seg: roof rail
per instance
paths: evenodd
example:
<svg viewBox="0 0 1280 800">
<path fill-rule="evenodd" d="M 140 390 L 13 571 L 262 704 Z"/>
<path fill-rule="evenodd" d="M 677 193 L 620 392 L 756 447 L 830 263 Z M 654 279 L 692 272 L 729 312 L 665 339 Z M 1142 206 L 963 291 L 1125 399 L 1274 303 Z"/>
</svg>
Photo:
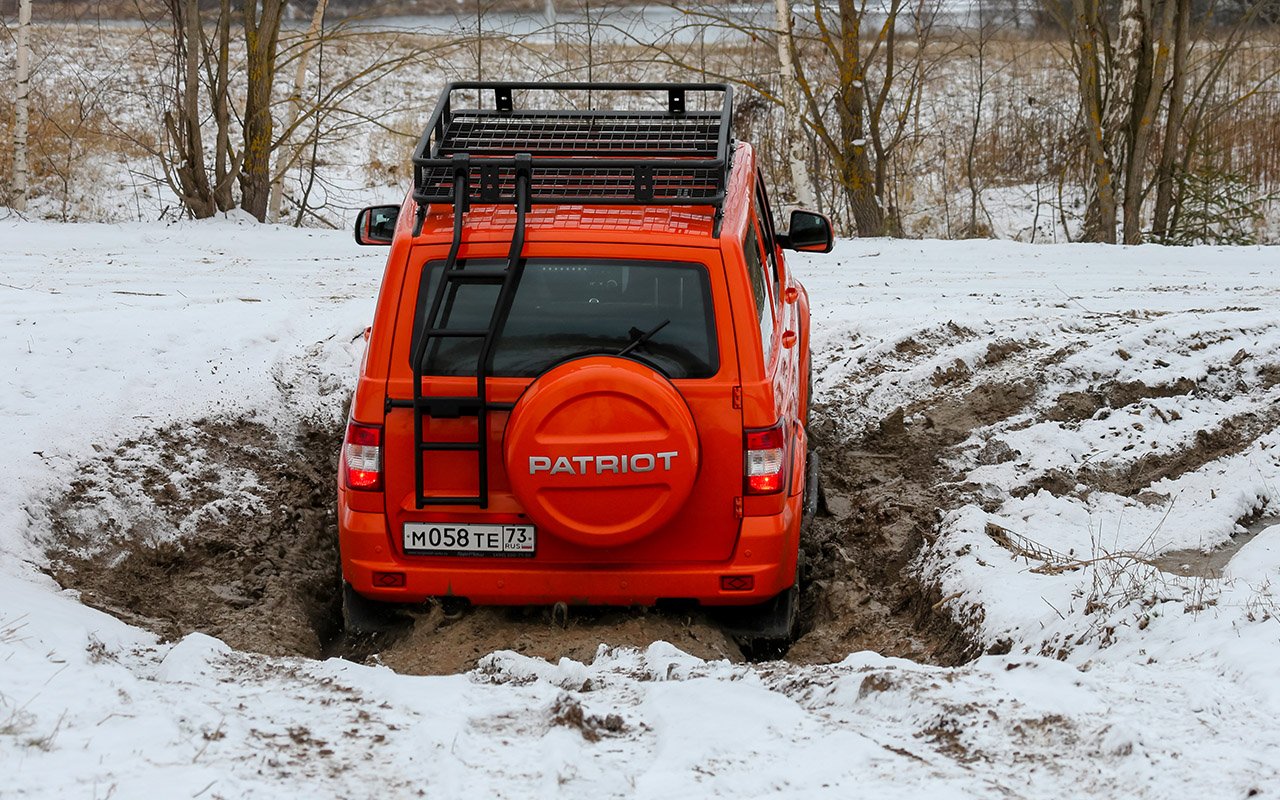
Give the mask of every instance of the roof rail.
<svg viewBox="0 0 1280 800">
<path fill-rule="evenodd" d="M 676 83 L 597 83 L 455 82 L 444 87 L 435 110 L 414 151 L 414 198 L 422 215 L 427 204 L 461 205 L 463 211 L 472 203 L 516 203 L 517 156 L 531 158 L 529 204 L 696 205 L 722 206 L 729 171 L 732 88 L 724 84 Z M 455 103 L 455 94 L 468 91 L 492 98 L 492 107 L 464 108 Z M 614 101 L 624 97 L 627 108 L 594 108 L 600 92 L 608 92 Z M 585 97 L 587 108 L 544 108 L 565 105 L 565 96 L 576 93 Z M 516 103 L 549 95 L 560 102 L 525 105 Z"/>
</svg>

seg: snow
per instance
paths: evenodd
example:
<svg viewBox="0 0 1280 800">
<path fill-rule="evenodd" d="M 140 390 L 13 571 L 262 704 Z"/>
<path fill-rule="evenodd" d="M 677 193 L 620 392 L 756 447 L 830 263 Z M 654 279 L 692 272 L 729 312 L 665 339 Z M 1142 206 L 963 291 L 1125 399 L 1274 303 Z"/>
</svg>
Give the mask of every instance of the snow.
<svg viewBox="0 0 1280 800">
<path fill-rule="evenodd" d="M 0 501 L 0 795 L 4 797 L 509 797 L 1228 797 L 1269 796 L 1279 784 L 1280 624 L 1272 586 L 1280 582 L 1280 525 L 1267 526 L 1233 556 L 1220 577 L 1185 578 L 1158 571 L 1143 558 L 1228 542 L 1243 517 L 1280 511 L 1280 439 L 1273 420 L 1242 447 L 1150 484 L 1155 503 L 1105 491 L 1012 493 L 1053 470 L 1095 463 L 1122 469 L 1146 453 L 1175 454 L 1224 418 L 1270 414 L 1280 393 L 1263 368 L 1280 362 L 1276 249 L 1022 245 L 994 242 L 846 241 L 830 256 L 795 259 L 814 305 L 815 366 L 820 397 L 842 409 L 841 428 L 853 434 L 935 388 L 931 377 L 959 362 L 993 380 L 1026 378 L 1026 356 L 1067 351 L 1036 373 L 1040 384 L 1028 410 L 972 432 L 953 465 L 991 502 L 948 512 L 917 567 L 996 654 L 950 669 L 860 651 L 831 666 L 705 662 L 660 642 L 643 651 L 603 648 L 590 664 L 495 652 L 466 676 L 416 677 L 345 661 L 272 658 L 237 652 L 201 633 L 171 643 L 83 605 L 43 574 L 48 502 L 95 453 L 170 422 L 245 415 L 279 426 L 339 417 L 373 307 L 386 251 L 356 248 L 347 233 L 259 226 L 236 217 L 199 223 L 76 226 L 0 220 L 0 405 L 11 444 Z M 1042 419 L 1059 395 L 1116 380 L 1166 385 L 1185 376 L 1206 390 L 1144 399 L 1075 422 Z M 987 532 L 996 523 L 1038 551 L 1011 552 Z M 995 440 L 1016 454 L 1004 463 L 981 463 L 978 451 Z M 1019 342 L 1025 353 L 984 365 L 990 344 Z M 583 728 L 561 711 L 580 705 Z"/>
</svg>

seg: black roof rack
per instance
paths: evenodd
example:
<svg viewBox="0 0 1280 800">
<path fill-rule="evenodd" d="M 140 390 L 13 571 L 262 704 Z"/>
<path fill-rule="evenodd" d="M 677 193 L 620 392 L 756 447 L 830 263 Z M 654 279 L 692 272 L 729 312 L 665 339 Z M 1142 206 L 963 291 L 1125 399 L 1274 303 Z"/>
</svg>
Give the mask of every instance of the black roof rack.
<svg viewBox="0 0 1280 800">
<path fill-rule="evenodd" d="M 517 169 L 530 170 L 528 203 L 543 204 L 722 205 L 730 165 L 731 87 L 723 84 L 620 83 L 453 82 L 444 88 L 435 110 L 414 152 L 414 198 L 422 215 L 427 204 L 458 204 L 460 188 L 462 211 L 471 203 L 515 203 Z M 587 109 L 518 108 L 516 96 L 549 92 L 560 99 L 575 93 L 586 96 Z M 633 98 L 642 110 L 593 108 L 601 92 Z M 456 93 L 467 91 L 492 96 L 492 108 L 463 108 L 454 103 Z M 653 108 L 655 95 L 662 100 L 660 108 Z"/>
</svg>

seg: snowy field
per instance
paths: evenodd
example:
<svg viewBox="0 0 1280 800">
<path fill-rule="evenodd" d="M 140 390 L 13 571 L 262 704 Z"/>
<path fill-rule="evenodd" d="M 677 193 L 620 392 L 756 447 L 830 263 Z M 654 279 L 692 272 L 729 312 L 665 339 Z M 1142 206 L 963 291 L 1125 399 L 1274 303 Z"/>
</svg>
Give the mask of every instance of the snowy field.
<svg viewBox="0 0 1280 800">
<path fill-rule="evenodd" d="M 958 501 L 937 519 L 913 568 L 986 654 L 960 667 L 940 667 L 860 650 L 833 664 L 704 662 L 660 641 L 643 650 L 602 647 L 593 662 L 548 661 L 497 651 L 468 674 L 425 678 L 343 660 L 259 657 L 197 633 L 172 643 L 86 606 L 47 576 L 51 504 L 96 456 L 155 429 L 211 417 L 250 419 L 287 431 L 310 419 L 339 420 L 372 309 L 385 251 L 356 248 L 348 233 L 278 228 L 234 220 L 166 225 L 64 225 L 0 220 L 0 409 L 12 438 L 0 500 L 0 797 L 172 798 L 431 797 L 1243 798 L 1280 796 L 1280 611 L 1273 588 L 1280 582 L 1280 405 L 1280 259 L 1275 248 L 1135 248 L 880 240 L 842 241 L 832 255 L 795 260 L 813 301 L 816 384 L 836 441 L 860 448 L 869 431 L 922 430 L 952 425 L 940 409 L 990 395 L 1011 398 L 1004 413 L 980 415 L 942 455 Z M 853 493 L 832 504 L 837 524 L 859 499 Z M 1227 559 L 1219 568 L 1198 569 L 1205 550 Z"/>
</svg>

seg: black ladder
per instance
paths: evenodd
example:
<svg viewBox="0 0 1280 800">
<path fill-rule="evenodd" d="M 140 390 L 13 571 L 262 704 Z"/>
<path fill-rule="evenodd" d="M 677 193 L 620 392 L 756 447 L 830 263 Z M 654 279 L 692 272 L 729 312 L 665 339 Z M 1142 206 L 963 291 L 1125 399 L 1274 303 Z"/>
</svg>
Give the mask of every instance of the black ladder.
<svg viewBox="0 0 1280 800">
<path fill-rule="evenodd" d="M 454 216 L 452 243 L 427 315 L 422 321 L 415 349 L 412 355 L 414 390 L 415 491 L 417 508 L 446 505 L 475 505 L 488 508 L 488 413 L 492 410 L 509 410 L 512 404 L 488 402 L 487 381 L 492 369 L 496 344 L 506 324 L 525 264 L 522 254 L 525 235 L 525 216 L 530 207 L 532 158 L 529 154 L 515 155 L 514 183 L 516 223 L 505 267 L 498 269 L 467 269 L 464 261 L 459 260 L 464 215 L 469 209 L 470 157 L 465 154 L 454 154 L 453 159 Z M 476 366 L 474 395 L 432 395 L 423 393 L 423 381 L 443 339 L 480 339 L 482 343 Z M 476 495 L 452 496 L 425 496 L 424 455 L 432 452 L 471 452 L 476 454 L 478 479 Z M 477 285 L 499 285 L 499 292 L 487 328 L 449 328 L 449 320 L 460 286 Z M 435 441 L 425 438 L 426 417 L 453 418 L 474 415 L 477 419 L 475 441 Z M 419 225 L 425 208 L 420 207 Z"/>
</svg>

